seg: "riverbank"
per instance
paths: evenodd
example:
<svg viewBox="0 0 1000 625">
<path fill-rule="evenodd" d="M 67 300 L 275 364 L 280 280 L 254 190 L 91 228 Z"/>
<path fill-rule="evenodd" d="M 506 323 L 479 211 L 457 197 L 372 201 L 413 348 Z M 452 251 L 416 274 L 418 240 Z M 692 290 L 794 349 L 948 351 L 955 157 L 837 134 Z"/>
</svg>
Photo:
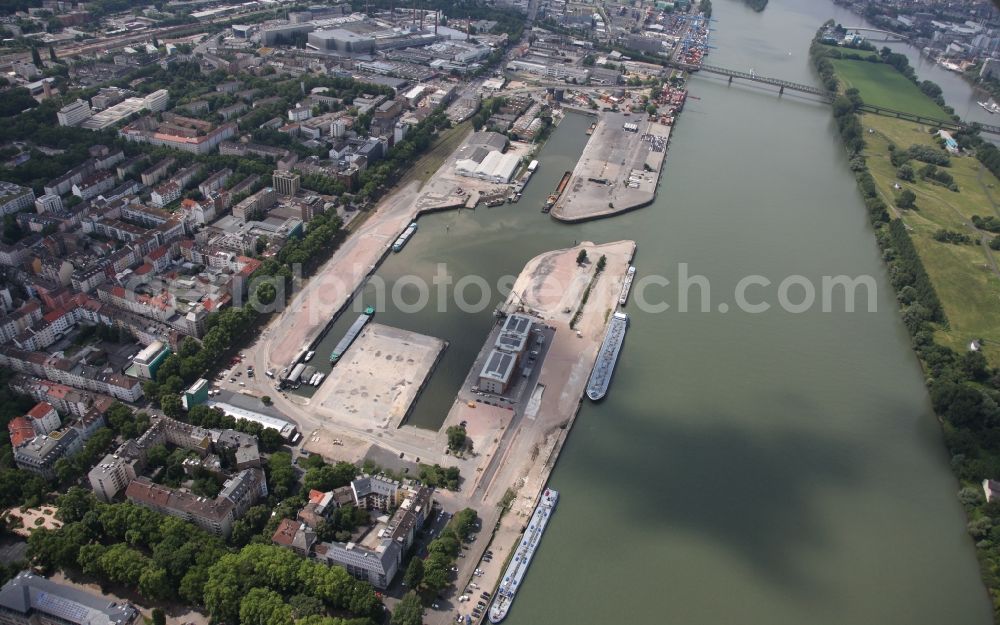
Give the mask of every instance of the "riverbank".
<svg viewBox="0 0 1000 625">
<path fill-rule="evenodd" d="M 901 219 L 921 258 L 942 309 L 941 319 L 934 319 L 934 339 L 961 354 L 975 344 L 991 363 L 1000 363 L 1000 251 L 992 248 L 995 233 L 982 227 L 979 217 L 1000 218 L 1000 197 L 994 197 L 1000 181 L 976 159 L 975 149 L 959 150 L 957 145 L 947 150 L 946 140 L 934 127 L 889 117 L 856 113 L 861 136 L 852 137 L 853 149 L 863 144 L 851 168 L 859 168 L 863 159 L 865 170 L 873 176 L 874 194 L 891 212 L 892 217 Z M 924 115 L 941 110 L 938 104 L 889 63 L 830 58 L 833 74 L 839 83 L 839 93 L 846 94 L 853 87 L 866 105 L 874 101 Z M 893 95 L 897 99 L 886 104 L 887 92 L 895 84 L 904 84 L 907 92 Z M 830 55 L 831 46 L 814 46 L 814 53 Z M 912 193 L 915 200 L 900 200 L 904 193 Z"/>
<path fill-rule="evenodd" d="M 991 539 L 1000 528 L 993 520 L 998 516 L 991 483 L 1000 465 L 1000 444 L 997 440 L 999 411 L 995 400 L 1000 393 L 998 379 L 983 353 L 997 354 L 996 336 L 1000 321 L 995 312 L 1000 276 L 992 251 L 993 233 L 981 231 L 969 212 L 987 207 L 1000 216 L 989 190 L 999 183 L 972 155 L 959 156 L 959 145 L 974 146 L 969 137 L 950 143 L 934 140 L 935 129 L 907 122 L 863 115 L 856 110 L 865 93 L 844 89 L 836 65 L 815 42 L 811 51 L 818 73 L 838 91 L 833 111 L 882 251 L 891 273 L 904 322 L 913 339 L 912 344 L 923 368 L 933 407 L 940 421 L 953 470 L 962 487 L 958 497 L 967 512 L 969 535 L 974 539 L 984 585 L 993 605 L 995 621 L 1000 615 L 1000 547 Z M 990 341 L 963 335 L 971 327 L 990 334 Z"/>
</svg>

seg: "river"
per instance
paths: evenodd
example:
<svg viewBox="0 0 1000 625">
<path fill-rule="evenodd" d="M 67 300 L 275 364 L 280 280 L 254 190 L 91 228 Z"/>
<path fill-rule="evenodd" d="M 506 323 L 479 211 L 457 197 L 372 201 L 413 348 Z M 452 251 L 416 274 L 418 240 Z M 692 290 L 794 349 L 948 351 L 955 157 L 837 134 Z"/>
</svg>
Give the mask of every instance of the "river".
<svg viewBox="0 0 1000 625">
<path fill-rule="evenodd" d="M 427 216 L 403 253 L 391 255 L 376 275 L 390 285 L 409 273 L 430 280 L 441 262 L 455 278 L 471 272 L 494 284 L 540 252 L 583 241 L 637 240 L 639 279 L 658 273 L 676 282 L 679 262 L 711 281 L 712 312 L 680 313 L 675 289 L 649 288 L 646 296 L 673 304 L 666 313 L 642 312 L 633 298 L 628 307 L 632 322 L 609 396 L 600 404 L 585 403 L 550 482 L 563 496 L 507 621 L 512 625 L 629 623 L 779 625 L 986 624 L 992 618 L 941 437 L 867 218 L 845 159 L 828 106 L 796 96 L 700 75 L 689 85 L 692 95 L 674 133 L 658 198 L 652 206 L 619 217 L 572 226 L 555 223 L 537 209 L 585 144 L 586 118 L 569 115 L 540 152 L 541 168 L 519 204 Z M 817 26 L 836 12 L 832 4 L 811 0 L 772 0 L 764 13 L 753 13 L 737 0 L 716 0 L 711 63 L 816 84 L 806 51 Z M 432 428 L 441 422 L 492 321 L 489 309 L 477 314 L 427 309 L 410 314 L 391 306 L 379 309 L 378 321 L 448 339 L 451 344 L 410 420 Z M 826 275 L 872 276 L 877 287 L 877 312 L 785 312 L 774 306 L 765 313 L 718 312 L 716 303 L 731 302 L 736 283 L 750 273 L 768 277 L 774 285 L 753 292 L 757 299 L 773 296 L 777 283 L 796 273 L 817 283 Z M 343 316 L 318 352 L 324 358 L 353 315 Z M 373 285 L 361 300 L 376 304 Z"/>
</svg>

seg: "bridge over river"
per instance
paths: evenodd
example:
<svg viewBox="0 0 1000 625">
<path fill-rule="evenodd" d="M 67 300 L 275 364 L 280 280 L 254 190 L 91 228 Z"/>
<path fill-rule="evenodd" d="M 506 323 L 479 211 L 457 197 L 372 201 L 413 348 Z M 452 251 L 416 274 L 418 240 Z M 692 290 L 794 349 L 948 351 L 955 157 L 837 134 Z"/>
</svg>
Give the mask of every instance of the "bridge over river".
<svg viewBox="0 0 1000 625">
<path fill-rule="evenodd" d="M 705 64 L 696 65 L 675 61 L 667 61 L 665 65 L 691 72 L 705 72 L 728 77 L 730 85 L 734 79 L 744 80 L 777 87 L 780 95 L 787 90 L 795 91 L 815 96 L 829 102 L 833 102 L 833 96 L 823 88 L 760 75 L 752 71 L 746 72 Z M 861 110 L 874 114 L 897 118 L 956 131 L 977 127 L 984 133 L 1000 135 L 1000 126 L 981 124 L 970 124 L 950 119 L 933 118 L 895 109 L 867 104 L 862 104 Z"/>
</svg>

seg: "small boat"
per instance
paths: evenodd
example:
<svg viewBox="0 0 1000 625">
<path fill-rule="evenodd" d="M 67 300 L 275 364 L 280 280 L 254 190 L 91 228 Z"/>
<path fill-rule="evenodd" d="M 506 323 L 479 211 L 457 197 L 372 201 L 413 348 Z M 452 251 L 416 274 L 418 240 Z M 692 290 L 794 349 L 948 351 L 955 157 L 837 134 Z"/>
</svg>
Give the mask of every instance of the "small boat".
<svg viewBox="0 0 1000 625">
<path fill-rule="evenodd" d="M 990 114 L 994 114 L 1000 111 L 1000 106 L 995 102 L 990 102 L 982 101 L 977 104 Z"/>
<path fill-rule="evenodd" d="M 619 305 L 623 306 L 626 304 L 634 278 L 636 270 L 635 266 L 630 266 L 627 271 L 624 283 L 621 292 L 619 300 Z"/>
<path fill-rule="evenodd" d="M 302 362 L 307 362 L 311 360 L 315 354 L 315 351 L 308 351 L 304 357 Z"/>
</svg>

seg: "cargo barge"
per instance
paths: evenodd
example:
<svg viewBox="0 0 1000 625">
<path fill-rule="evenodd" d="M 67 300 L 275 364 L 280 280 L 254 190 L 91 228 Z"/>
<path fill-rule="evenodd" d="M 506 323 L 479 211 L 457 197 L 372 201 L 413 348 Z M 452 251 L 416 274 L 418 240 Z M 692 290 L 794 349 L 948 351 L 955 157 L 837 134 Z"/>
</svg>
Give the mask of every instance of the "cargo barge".
<svg viewBox="0 0 1000 625">
<path fill-rule="evenodd" d="M 417 222 L 414 221 L 410 223 L 401 235 L 397 238 L 392 247 L 393 252 L 399 252 L 404 247 L 415 232 L 417 228 Z"/>
<path fill-rule="evenodd" d="M 592 373 L 587 386 L 587 396 L 593 401 L 598 401 L 606 395 L 625 335 L 628 324 L 628 316 L 621 312 L 616 312 L 613 316 L 606 335 L 602 344 Z"/>
<path fill-rule="evenodd" d="M 523 579 L 527 569 L 537 549 L 548 522 L 559 498 L 559 492 L 546 488 L 534 511 L 528 525 L 504 574 L 503 580 L 497 590 L 488 614 L 490 622 L 498 625 L 506 616 Z"/>
<path fill-rule="evenodd" d="M 566 171 L 557 187 L 556 191 L 549 196 L 542 210 L 543 213 L 548 213 L 561 196 L 567 186 L 572 175 L 572 171 Z"/>
<path fill-rule="evenodd" d="M 331 353 L 330 360 L 331 365 L 335 364 L 350 346 L 373 316 L 375 311 L 373 307 L 368 307 L 363 314 L 361 314 L 351 326 L 345 335 L 335 347 Z"/>
</svg>

